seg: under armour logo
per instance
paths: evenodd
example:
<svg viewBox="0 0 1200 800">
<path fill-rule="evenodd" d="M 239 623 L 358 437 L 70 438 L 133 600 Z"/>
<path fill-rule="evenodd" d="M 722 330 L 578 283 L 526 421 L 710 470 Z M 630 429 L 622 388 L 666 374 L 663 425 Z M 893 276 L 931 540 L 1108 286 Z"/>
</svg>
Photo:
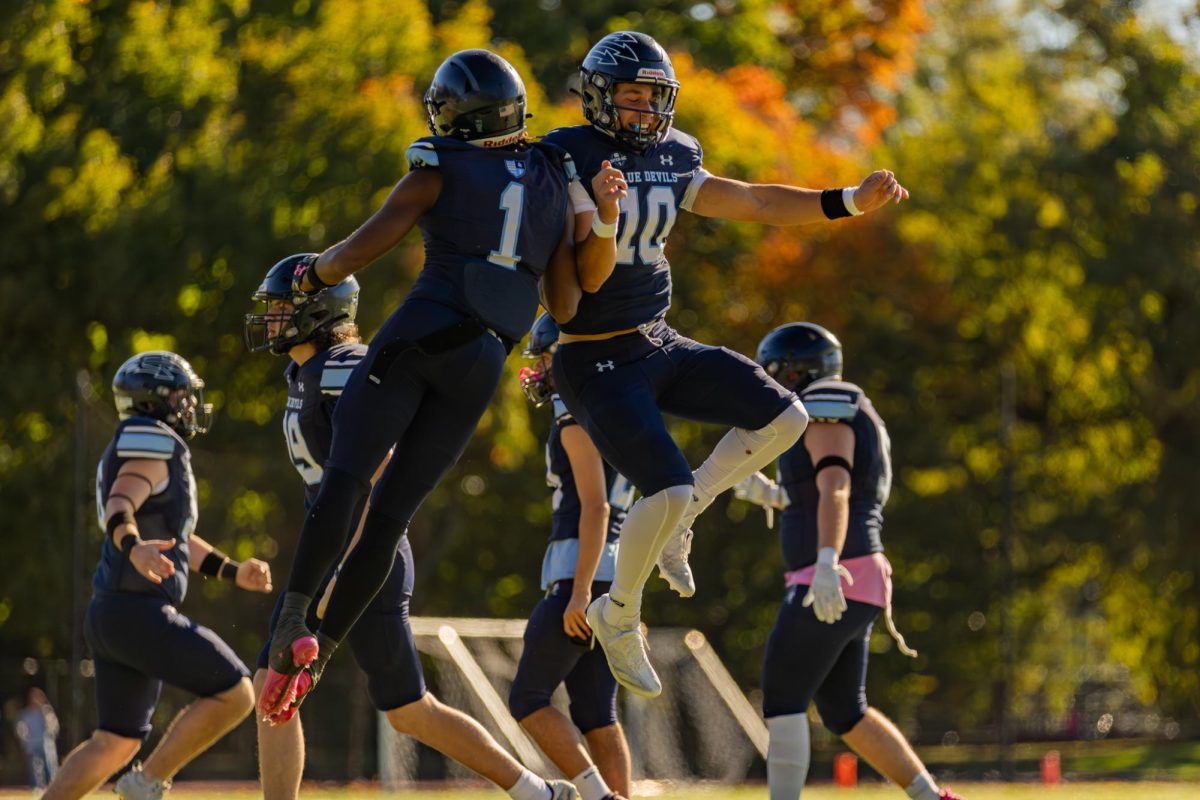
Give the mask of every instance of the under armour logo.
<svg viewBox="0 0 1200 800">
<path fill-rule="evenodd" d="M 660 156 L 661 163 L 666 166 L 673 166 L 673 156 L 664 154 Z"/>
<path fill-rule="evenodd" d="M 609 360 L 605 362 L 596 362 L 596 365 L 598 372 L 610 371 L 615 369 L 615 365 L 613 360 Z"/>
</svg>

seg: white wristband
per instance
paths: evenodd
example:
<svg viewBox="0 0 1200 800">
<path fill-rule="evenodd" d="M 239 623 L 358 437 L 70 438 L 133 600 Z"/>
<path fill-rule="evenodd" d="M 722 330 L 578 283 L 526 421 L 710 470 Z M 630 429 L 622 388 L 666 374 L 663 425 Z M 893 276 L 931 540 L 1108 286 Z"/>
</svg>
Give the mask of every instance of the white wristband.
<svg viewBox="0 0 1200 800">
<path fill-rule="evenodd" d="M 598 238 L 611 238 L 615 237 L 617 230 L 617 222 L 605 223 L 600 219 L 598 212 L 593 214 L 591 229 Z"/>
<path fill-rule="evenodd" d="M 844 188 L 842 197 L 844 205 L 851 215 L 857 216 L 864 213 L 857 208 L 853 199 L 854 194 L 858 187 L 848 187 Z"/>
</svg>

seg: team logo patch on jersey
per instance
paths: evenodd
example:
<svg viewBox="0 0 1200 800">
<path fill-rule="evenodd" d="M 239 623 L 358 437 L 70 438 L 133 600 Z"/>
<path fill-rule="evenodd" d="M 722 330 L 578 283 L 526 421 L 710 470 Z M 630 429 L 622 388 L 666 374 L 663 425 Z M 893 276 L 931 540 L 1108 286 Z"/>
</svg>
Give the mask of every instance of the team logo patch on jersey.
<svg viewBox="0 0 1200 800">
<path fill-rule="evenodd" d="M 607 158 L 613 166 L 619 166 L 627 160 L 626 154 L 619 152 L 614 152 Z"/>
<path fill-rule="evenodd" d="M 523 161 L 513 160 L 506 160 L 505 163 L 506 168 L 511 175 L 515 178 L 520 178 L 526 173 L 526 165 Z"/>
</svg>

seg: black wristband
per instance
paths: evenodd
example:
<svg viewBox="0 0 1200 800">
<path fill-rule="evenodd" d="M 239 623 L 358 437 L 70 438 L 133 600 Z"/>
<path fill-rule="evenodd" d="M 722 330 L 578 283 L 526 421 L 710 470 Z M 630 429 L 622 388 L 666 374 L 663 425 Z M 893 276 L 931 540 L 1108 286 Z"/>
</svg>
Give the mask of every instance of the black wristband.
<svg viewBox="0 0 1200 800">
<path fill-rule="evenodd" d="M 319 275 L 315 266 L 320 256 L 316 256 L 308 260 L 300 282 L 306 277 L 311 284 L 318 290 L 328 289 L 335 285 L 324 281 Z"/>
<path fill-rule="evenodd" d="M 116 528 L 124 524 L 132 524 L 136 526 L 136 520 L 134 514 L 127 509 L 123 509 L 114 513 L 107 518 L 105 528 L 107 536 L 111 537 Z"/>
<path fill-rule="evenodd" d="M 240 563 L 226 557 L 221 567 L 220 578 L 223 580 L 236 581 L 238 570 Z"/>
<path fill-rule="evenodd" d="M 221 578 L 220 572 L 222 565 L 229 559 L 226 555 L 215 548 L 205 556 L 198 568 L 198 572 L 207 576 Z"/>
<path fill-rule="evenodd" d="M 826 189 L 821 192 L 821 203 L 822 211 L 828 219 L 833 219 L 854 216 L 845 205 L 842 188 L 835 189 Z"/>
<path fill-rule="evenodd" d="M 816 463 L 814 470 L 814 474 L 819 472 L 827 468 L 837 466 L 844 468 L 848 472 L 852 471 L 851 465 L 845 458 L 835 455 L 830 455 L 822 458 Z"/>
</svg>

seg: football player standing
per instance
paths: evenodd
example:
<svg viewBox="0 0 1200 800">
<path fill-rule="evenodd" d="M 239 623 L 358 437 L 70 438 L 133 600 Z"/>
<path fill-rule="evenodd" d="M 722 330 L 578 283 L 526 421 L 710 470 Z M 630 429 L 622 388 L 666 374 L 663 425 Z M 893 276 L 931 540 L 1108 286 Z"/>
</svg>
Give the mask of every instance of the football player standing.
<svg viewBox="0 0 1200 800">
<path fill-rule="evenodd" d="M 895 629 L 891 617 L 892 571 L 881 544 L 883 513 L 892 482 L 890 440 L 884 423 L 861 388 L 842 379 L 842 344 L 826 329 L 811 323 L 792 323 L 773 330 L 760 343 L 756 358 L 768 374 L 797 393 L 812 419 L 798 443 L 779 457 L 779 484 L 756 472 L 734 488 L 736 496 L 783 513 L 780 534 L 788 588 L 766 647 L 763 677 L 763 712 L 769 729 L 768 778 L 771 800 L 798 800 L 807 775 L 810 753 L 807 708 L 814 700 L 824 725 L 915 800 L 963 800 L 937 785 L 893 722 L 867 703 L 866 680 L 871 629 L 882 609 L 887 627 L 904 654 L 915 656 Z"/>
<path fill-rule="evenodd" d="M 266 592 L 272 590 L 269 565 L 254 558 L 238 563 L 193 533 L 198 518 L 196 488 L 187 441 L 209 429 L 211 406 L 203 402 L 204 383 L 186 360 L 172 352 L 150 351 L 132 357 L 118 369 L 111 385 L 120 422 L 100 461 L 97 476 L 98 520 L 105 533 L 83 629 L 94 660 L 98 722 L 95 733 L 70 753 L 43 796 L 52 800 L 72 800 L 91 793 L 135 756 L 151 729 L 151 720 L 164 682 L 195 695 L 196 699 L 179 713 L 144 764 L 137 764 L 117 781 L 115 792 L 126 800 L 156 800 L 166 793 L 175 774 L 245 718 L 254 706 L 248 670 L 228 645 L 211 630 L 195 623 L 177 610 L 187 592 L 189 571 L 232 582 L 244 590 Z"/>
<path fill-rule="evenodd" d="M 677 333 L 663 320 L 671 300 L 671 275 L 663 249 L 680 209 L 708 217 L 782 225 L 813 223 L 868 212 L 908 195 L 889 170 L 874 171 L 856 187 L 823 190 L 745 183 L 712 175 L 703 168 L 700 143 L 671 126 L 679 84 L 667 53 L 650 36 L 635 32 L 616 32 L 605 37 L 588 52 L 580 71 L 583 112 L 589 124 L 554 130 L 544 138 L 570 152 L 585 183 L 607 187 L 620 180 L 628 194 L 618 213 L 577 203 L 576 234 L 587 253 L 592 239 L 616 237 L 615 259 L 580 258 L 579 279 L 583 292 L 576 315 L 564 323 L 554 367 L 556 386 L 567 408 L 595 443 L 604 459 L 628 477 L 642 494 L 625 521 L 612 589 L 591 604 L 587 617 L 618 681 L 637 694 L 656 697 L 662 686 L 647 657 L 639 624 L 643 587 L 655 563 L 676 592 L 689 597 L 696 589 L 687 561 L 693 520 L 721 493 L 780 455 L 799 438 L 809 418 L 793 393 L 766 375 L 756 363 L 727 349 L 700 344 Z M 662 414 L 733 427 L 695 473 L 666 429 Z"/>
<path fill-rule="evenodd" d="M 551 538 L 543 559 L 541 583 L 546 595 L 533 610 L 525 631 L 523 652 L 509 695 L 509 710 L 562 772 L 571 777 L 583 800 L 629 797 L 631 790 L 630 751 L 617 716 L 617 685 L 601 651 L 595 648 L 584 613 L 593 596 L 606 592 L 613 575 L 619 529 L 633 498 L 633 486 L 602 460 L 597 449 L 554 393 L 550 371 L 559 331 L 552 317 L 544 312 L 534 324 L 525 356 L 538 359 L 534 367 L 520 370 L 521 387 L 536 408 L 550 403 L 554 416 L 546 446 L 547 483 L 553 488 Z M 551 705 L 551 697 L 559 685 L 564 683 L 570 700 L 569 719 Z"/>
</svg>

